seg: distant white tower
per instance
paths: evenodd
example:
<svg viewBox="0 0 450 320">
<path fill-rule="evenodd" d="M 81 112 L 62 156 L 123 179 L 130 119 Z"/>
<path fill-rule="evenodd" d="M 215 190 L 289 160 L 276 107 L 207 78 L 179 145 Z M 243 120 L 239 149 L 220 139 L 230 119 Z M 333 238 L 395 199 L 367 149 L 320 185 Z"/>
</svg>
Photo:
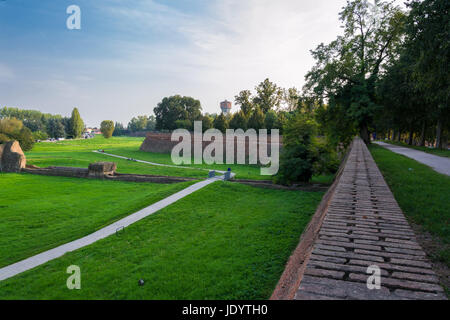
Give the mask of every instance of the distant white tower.
<svg viewBox="0 0 450 320">
<path fill-rule="evenodd" d="M 232 103 L 226 100 L 220 103 L 220 107 L 222 111 L 223 114 L 226 115 L 230 113 L 232 108 Z"/>
</svg>

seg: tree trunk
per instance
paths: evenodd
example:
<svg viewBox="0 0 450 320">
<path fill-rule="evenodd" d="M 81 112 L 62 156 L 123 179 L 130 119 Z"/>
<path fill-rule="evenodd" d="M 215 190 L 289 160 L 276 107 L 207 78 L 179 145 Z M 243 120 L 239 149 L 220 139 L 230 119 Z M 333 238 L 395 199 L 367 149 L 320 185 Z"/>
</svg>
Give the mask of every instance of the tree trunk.
<svg viewBox="0 0 450 320">
<path fill-rule="evenodd" d="M 410 129 L 408 141 L 408 145 L 412 145 L 413 139 L 413 129 Z"/>
<path fill-rule="evenodd" d="M 441 140 L 442 132 L 442 123 L 441 119 L 438 119 L 436 130 L 436 148 L 441 148 L 442 144 Z"/>
<path fill-rule="evenodd" d="M 366 124 L 362 124 L 360 128 L 360 137 L 362 138 L 366 145 L 369 145 L 370 143 L 370 139 L 367 125 Z"/>
<path fill-rule="evenodd" d="M 424 121 L 422 125 L 421 133 L 420 137 L 419 146 L 425 146 L 425 138 L 426 126 L 426 122 Z"/>
<path fill-rule="evenodd" d="M 401 134 L 401 130 L 399 129 L 397 133 L 396 141 L 399 142 L 400 142 Z"/>
</svg>

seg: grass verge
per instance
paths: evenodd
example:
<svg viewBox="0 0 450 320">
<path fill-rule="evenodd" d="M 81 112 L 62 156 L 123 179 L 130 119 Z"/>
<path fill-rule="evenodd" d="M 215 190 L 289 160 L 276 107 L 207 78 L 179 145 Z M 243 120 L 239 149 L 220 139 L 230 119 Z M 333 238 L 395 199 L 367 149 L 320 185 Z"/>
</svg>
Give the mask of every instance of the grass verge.
<svg viewBox="0 0 450 320">
<path fill-rule="evenodd" d="M 442 244 L 442 248 L 433 259 L 444 262 L 448 266 L 450 266 L 450 228 L 449 224 L 450 220 L 450 177 L 436 172 L 427 166 L 409 158 L 395 153 L 376 145 L 371 145 L 370 150 L 376 162 L 393 193 L 397 201 L 405 214 L 413 223 L 420 225 L 423 229 L 441 240 Z"/>
<path fill-rule="evenodd" d="M 324 193 L 260 189 L 235 183 L 217 182 L 128 227 L 121 236 L 112 236 L 7 280 L 0 282 L 0 299 L 265 299 L 269 298 L 279 278 L 290 255 L 298 243 L 299 237 L 319 203 Z M 78 265 L 81 269 L 81 290 L 68 290 L 66 286 L 67 275 L 66 270 L 69 265 Z M 144 279 L 145 285 L 138 286 L 138 279 Z"/>
<path fill-rule="evenodd" d="M 137 211 L 174 193 L 194 183 L 166 184 L 136 183 L 60 177 L 42 176 L 27 174 L 0 174 L 0 267 L 5 266 L 89 234 L 121 218 Z"/>
</svg>

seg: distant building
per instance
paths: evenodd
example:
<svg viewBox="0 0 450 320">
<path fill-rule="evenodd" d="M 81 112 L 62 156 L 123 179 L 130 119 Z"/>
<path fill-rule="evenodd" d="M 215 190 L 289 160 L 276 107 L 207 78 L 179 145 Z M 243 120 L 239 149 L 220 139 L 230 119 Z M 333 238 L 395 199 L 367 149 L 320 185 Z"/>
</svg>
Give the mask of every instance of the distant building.
<svg viewBox="0 0 450 320">
<path fill-rule="evenodd" d="M 226 115 L 230 113 L 231 113 L 232 105 L 232 103 L 226 100 L 220 103 L 220 107 L 222 111 L 223 114 Z"/>
</svg>

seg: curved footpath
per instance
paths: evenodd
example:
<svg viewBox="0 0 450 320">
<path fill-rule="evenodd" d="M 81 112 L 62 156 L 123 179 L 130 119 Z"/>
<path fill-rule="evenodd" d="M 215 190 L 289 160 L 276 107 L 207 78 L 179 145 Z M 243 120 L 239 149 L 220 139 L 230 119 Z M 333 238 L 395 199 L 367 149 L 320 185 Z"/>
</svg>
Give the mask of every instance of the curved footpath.
<svg viewBox="0 0 450 320">
<path fill-rule="evenodd" d="M 172 168 L 198 170 L 206 171 L 210 171 L 211 169 L 200 168 L 194 167 L 189 167 L 176 165 L 172 165 L 156 163 L 142 160 L 133 159 L 126 157 L 118 155 L 111 154 L 95 150 L 94 153 L 97 153 L 112 157 L 128 160 L 132 160 L 136 162 L 141 163 L 157 166 L 168 167 Z M 225 171 L 215 170 L 215 171 L 224 175 Z"/>
<path fill-rule="evenodd" d="M 405 156 L 417 161 L 430 167 L 437 172 L 445 175 L 450 176 L 450 158 L 438 156 L 421 151 L 410 148 L 394 145 L 379 141 L 373 142 L 391 151 Z"/>
<path fill-rule="evenodd" d="M 145 218 L 194 192 L 199 190 L 214 182 L 224 179 L 224 175 L 207 179 L 190 186 L 176 193 L 141 210 L 111 224 L 91 234 L 79 239 L 38 254 L 26 259 L 0 269 L 0 281 L 7 279 L 23 272 L 34 268 L 47 262 L 62 256 L 66 253 L 77 250 L 116 233 L 117 231 Z M 161 166 L 181 168 L 178 166 L 174 166 L 154 163 L 138 160 L 134 160 L 138 162 Z M 129 159 L 125 157 L 109 154 L 101 153 L 113 157 Z M 221 170 L 215 172 L 224 173 Z M 233 172 L 231 175 L 234 176 Z"/>
<path fill-rule="evenodd" d="M 300 280 L 294 290 L 295 296 L 280 298 L 287 299 L 309 300 L 316 299 L 361 299 L 365 300 L 406 299 L 446 299 L 444 292 L 423 251 L 417 242 L 413 232 L 363 141 L 359 138 L 354 140 L 342 173 L 337 182 L 336 188 L 325 208 L 323 222 L 313 243 L 311 252 L 301 265 L 295 266 L 304 270 L 299 276 Z M 381 271 L 381 288 L 369 290 L 367 283 L 369 278 L 374 272 L 368 273 L 368 266 L 377 266 Z"/>
</svg>

